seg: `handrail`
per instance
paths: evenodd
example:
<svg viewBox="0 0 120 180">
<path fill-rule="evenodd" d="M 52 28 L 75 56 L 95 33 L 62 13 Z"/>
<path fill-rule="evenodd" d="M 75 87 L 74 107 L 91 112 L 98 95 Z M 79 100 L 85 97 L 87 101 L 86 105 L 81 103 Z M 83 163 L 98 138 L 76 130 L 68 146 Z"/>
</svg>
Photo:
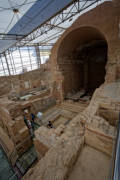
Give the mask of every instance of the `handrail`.
<svg viewBox="0 0 120 180">
<path fill-rule="evenodd" d="M 120 180 L 120 112 L 119 114 L 119 118 L 117 130 L 117 135 L 115 149 L 114 153 L 114 157 L 112 158 L 114 158 L 113 167 L 113 172 L 111 177 L 110 180 Z"/>
</svg>

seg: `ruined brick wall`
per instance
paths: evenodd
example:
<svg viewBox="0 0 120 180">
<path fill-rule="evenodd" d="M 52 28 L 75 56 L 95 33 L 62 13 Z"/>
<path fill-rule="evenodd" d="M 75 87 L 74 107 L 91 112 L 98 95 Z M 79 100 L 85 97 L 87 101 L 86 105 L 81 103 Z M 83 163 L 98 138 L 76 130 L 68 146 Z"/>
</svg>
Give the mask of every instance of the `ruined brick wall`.
<svg viewBox="0 0 120 180">
<path fill-rule="evenodd" d="M 102 40 L 106 41 L 106 42 L 108 46 L 108 56 L 107 60 L 106 69 L 105 83 L 115 82 L 116 80 L 120 78 L 120 48 L 119 50 L 120 44 L 120 36 L 119 27 L 120 15 L 119 6 L 114 6 L 116 5 L 112 2 L 105 2 L 92 10 L 82 15 L 74 22 L 70 28 L 68 28 L 52 49 L 51 58 L 53 77 L 53 81 L 55 81 L 56 87 L 56 91 L 54 88 L 54 95 L 60 100 L 62 100 L 64 96 L 63 86 L 64 82 L 64 75 L 60 69 L 60 63 L 65 59 L 63 59 L 69 50 L 70 51 L 72 52 L 79 44 L 85 43 L 93 38 L 94 39 Z M 68 85 L 70 83 L 72 84 L 70 77 L 68 77 L 69 81 L 67 81 Z M 90 28 L 91 32 L 86 30 L 85 28 Z"/>
<path fill-rule="evenodd" d="M 50 81 L 51 81 L 51 72 L 44 68 L 42 68 L 40 69 L 35 70 L 28 72 L 27 72 L 23 74 L 11 76 L 0 77 L 0 96 L 10 93 L 11 90 L 15 91 L 16 93 L 21 94 L 25 92 L 26 92 L 31 89 L 40 87 L 41 86 L 48 86 Z"/>
</svg>

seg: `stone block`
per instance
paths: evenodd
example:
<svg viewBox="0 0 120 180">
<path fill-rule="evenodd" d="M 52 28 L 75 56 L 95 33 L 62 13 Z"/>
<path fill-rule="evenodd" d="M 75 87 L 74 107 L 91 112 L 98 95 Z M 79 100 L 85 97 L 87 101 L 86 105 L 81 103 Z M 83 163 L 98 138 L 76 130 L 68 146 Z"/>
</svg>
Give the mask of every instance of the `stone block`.
<svg viewBox="0 0 120 180">
<path fill-rule="evenodd" d="M 50 149 L 49 148 L 35 138 L 34 139 L 34 143 L 36 151 L 37 151 L 38 157 L 40 160 L 44 155 L 45 157 L 46 152 Z"/>
<path fill-rule="evenodd" d="M 28 129 L 25 125 L 24 128 L 23 127 L 20 131 L 19 129 L 19 134 L 21 138 L 21 140 L 24 140 L 28 137 L 30 137 L 30 134 Z"/>
<path fill-rule="evenodd" d="M 112 156 L 113 143 L 114 139 L 111 137 L 100 132 L 89 129 L 86 129 L 85 136 L 85 143 L 91 147 L 92 147 L 110 156 Z"/>
</svg>

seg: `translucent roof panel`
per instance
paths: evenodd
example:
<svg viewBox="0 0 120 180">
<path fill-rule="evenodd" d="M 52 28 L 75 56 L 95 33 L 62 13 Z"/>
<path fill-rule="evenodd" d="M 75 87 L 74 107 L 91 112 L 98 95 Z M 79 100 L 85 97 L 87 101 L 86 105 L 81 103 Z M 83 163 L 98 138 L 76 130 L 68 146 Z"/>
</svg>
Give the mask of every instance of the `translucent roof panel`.
<svg viewBox="0 0 120 180">
<path fill-rule="evenodd" d="M 64 22 L 59 23 L 61 22 L 60 21 L 59 17 L 58 19 L 55 24 L 55 25 L 59 24 L 59 27 L 62 27 L 60 28 L 55 28 L 51 30 L 50 30 L 46 33 L 42 35 L 30 42 L 31 43 L 39 43 L 42 47 L 42 45 L 53 44 L 57 41 L 67 28 L 69 28 L 74 22 L 78 17 L 94 8 L 99 5 L 107 1 L 113 1 L 111 0 L 103 0 L 99 1 L 94 4 L 90 6 L 89 5 L 90 3 L 91 5 L 91 1 L 88 0 L 87 4 L 86 2 L 86 6 L 89 6 L 89 7 L 78 13 L 71 18 Z M 73 5 L 69 6 L 65 11 L 64 9 L 64 13 L 67 13 L 65 14 L 69 13 L 70 9 L 71 11 L 71 6 Z M 73 13 L 76 9 L 74 8 L 76 8 L 75 6 L 72 10 Z M 85 1 L 81 2 L 83 1 L 80 2 L 82 7 L 82 3 L 85 4 Z"/>
<path fill-rule="evenodd" d="M 18 1 L 16 0 L 3 0 L 3 4 L 2 2 L 0 3 L 1 7 L 1 13 L 6 13 L 4 14 L 3 15 L 3 20 L 1 19 L 3 23 L 3 28 L 1 32 L 10 34 L 23 35 L 27 35 L 30 33 L 39 26 L 43 24 L 52 17 L 59 12 L 68 5 L 74 1 L 72 0 L 59 0 L 61 1 L 55 0 L 43 0 L 29 1 L 25 0 L 20 2 L 24 4 L 18 4 Z M 5 38 L 0 41 L 0 53 L 4 52 L 6 49 L 17 42 L 17 40 L 16 39 L 12 40 L 4 40 Z M 25 8 L 24 5 L 25 4 L 29 5 L 29 6 Z M 34 2 L 34 4 L 33 4 L 29 2 Z"/>
<path fill-rule="evenodd" d="M 10 31 L 10 30 L 20 19 L 31 7 L 36 1 L 37 0 L 18 0 L 20 1 L 16 0 L 0 0 L 0 33 L 6 33 Z M 15 12 L 15 9 L 18 10 L 18 13 L 16 10 L 16 14 Z"/>
<path fill-rule="evenodd" d="M 0 3 L 0 14 L 1 12 L 0 21 L 1 24 L 0 29 L 0 33 L 5 33 L 21 35 L 25 36 L 34 31 L 38 27 L 44 25 L 45 22 L 52 18 L 63 10 L 64 8 L 68 7 L 68 9 L 64 10 L 66 14 L 70 11 L 70 6 L 69 8 L 68 6 L 74 1 L 72 0 L 18 0 L 1 0 Z M 55 42 L 65 30 L 67 28 L 83 13 L 84 13 L 93 8 L 99 4 L 102 3 L 108 0 L 100 0 L 96 1 L 98 0 L 80 0 L 81 5 L 83 4 L 82 3 L 86 5 L 92 2 L 97 2 L 92 7 L 92 4 L 89 8 L 83 9 L 85 10 L 81 12 L 73 17 L 71 21 L 65 21 L 59 25 L 63 28 L 59 29 L 53 28 L 53 29 L 32 41 L 31 43 L 41 43 L 39 44 L 55 43 Z M 3 35 L 3 39 L 0 40 L 0 53 L 2 53 L 15 44 L 18 41 L 15 39 L 5 39 Z M 58 17 L 57 23 L 59 24 L 60 19 Z"/>
</svg>

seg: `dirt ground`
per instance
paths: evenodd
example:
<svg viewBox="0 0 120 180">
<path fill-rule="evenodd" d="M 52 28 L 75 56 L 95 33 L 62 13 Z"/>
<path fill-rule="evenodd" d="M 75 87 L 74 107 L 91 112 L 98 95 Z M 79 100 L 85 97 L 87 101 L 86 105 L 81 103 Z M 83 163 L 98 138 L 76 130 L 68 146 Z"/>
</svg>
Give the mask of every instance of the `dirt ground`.
<svg viewBox="0 0 120 180">
<path fill-rule="evenodd" d="M 106 155 L 101 152 L 94 149 L 88 146 L 85 146 L 80 154 L 74 167 L 68 179 L 69 180 L 107 180 L 108 178 L 109 171 L 110 165 L 110 157 Z"/>
</svg>

